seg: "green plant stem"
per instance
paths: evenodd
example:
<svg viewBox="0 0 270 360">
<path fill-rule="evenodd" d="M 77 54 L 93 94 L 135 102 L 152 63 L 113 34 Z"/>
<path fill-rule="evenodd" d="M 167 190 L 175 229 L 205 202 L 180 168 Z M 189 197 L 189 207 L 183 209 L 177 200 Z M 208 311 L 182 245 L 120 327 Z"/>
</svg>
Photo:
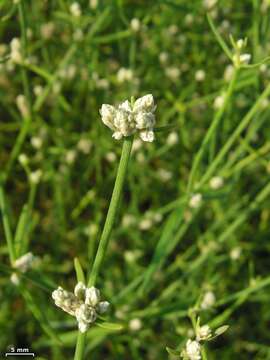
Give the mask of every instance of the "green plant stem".
<svg viewBox="0 0 270 360">
<path fill-rule="evenodd" d="M 114 187 L 108 211 L 104 226 L 95 258 L 92 270 L 89 277 L 88 286 L 94 286 L 98 275 L 104 260 L 110 237 L 111 233 L 115 220 L 121 196 L 123 188 L 124 181 L 126 176 L 129 159 L 133 141 L 132 137 L 124 140 L 122 151 Z M 74 360 L 79 360 L 83 359 L 83 355 L 84 351 L 86 335 L 79 332 L 78 334 Z"/>
<path fill-rule="evenodd" d="M 238 73 L 238 69 L 234 69 L 233 75 L 229 85 L 226 93 L 223 105 L 216 114 L 204 138 L 201 146 L 195 157 L 192 167 L 189 179 L 188 187 L 188 191 L 189 193 L 192 189 L 192 185 L 193 185 L 196 172 L 201 162 L 204 153 L 206 148 L 209 143 L 209 142 L 215 135 L 216 130 L 224 113 L 227 106 L 235 88 Z"/>
<path fill-rule="evenodd" d="M 89 277 L 88 286 L 94 286 L 96 282 L 97 277 L 102 265 L 105 256 L 111 233 L 114 223 L 119 204 L 125 178 L 133 140 L 132 138 L 127 138 L 129 139 L 124 140 L 121 157 L 118 169 L 114 187 L 108 211 L 103 230 L 96 255 L 91 273 Z"/>
<path fill-rule="evenodd" d="M 74 358 L 74 360 L 79 360 L 83 359 L 84 349 L 85 347 L 86 333 L 83 333 L 79 332 L 78 334 L 75 353 Z"/>
<path fill-rule="evenodd" d="M 270 93 L 270 85 L 268 85 L 264 91 L 257 100 L 253 106 L 249 111 L 244 117 L 237 127 L 233 133 L 229 138 L 208 168 L 201 180 L 198 186 L 199 188 L 208 181 L 216 170 L 217 166 L 220 164 L 224 157 L 229 151 L 239 137 L 243 131 L 248 125 L 261 106 L 262 101 L 268 97 Z"/>
<path fill-rule="evenodd" d="M 6 239 L 7 243 L 10 261 L 10 262 L 12 265 L 15 260 L 15 256 L 13 244 L 12 234 L 10 225 L 7 213 L 6 205 L 3 187 L 1 185 L 0 188 L 0 209 L 1 209 L 3 225 Z"/>
</svg>

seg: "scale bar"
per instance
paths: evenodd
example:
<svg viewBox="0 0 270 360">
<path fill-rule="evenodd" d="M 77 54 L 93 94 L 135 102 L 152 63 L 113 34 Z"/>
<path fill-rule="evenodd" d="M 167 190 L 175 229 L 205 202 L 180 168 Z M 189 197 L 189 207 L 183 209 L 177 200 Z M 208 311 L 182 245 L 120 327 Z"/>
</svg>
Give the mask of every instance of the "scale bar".
<svg viewBox="0 0 270 360">
<path fill-rule="evenodd" d="M 22 355 L 29 356 L 33 356 L 34 358 L 35 354 L 33 353 L 28 352 L 22 353 L 17 353 L 11 352 L 13 353 L 5 353 L 5 357 L 10 356 L 24 356 Z"/>
</svg>

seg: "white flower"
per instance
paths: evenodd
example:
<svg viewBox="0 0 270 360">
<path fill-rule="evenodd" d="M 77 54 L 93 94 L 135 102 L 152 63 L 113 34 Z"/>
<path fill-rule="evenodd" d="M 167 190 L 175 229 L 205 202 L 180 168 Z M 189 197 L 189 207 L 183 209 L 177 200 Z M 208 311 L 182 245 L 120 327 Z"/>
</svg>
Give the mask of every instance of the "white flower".
<svg viewBox="0 0 270 360">
<path fill-rule="evenodd" d="M 35 85 L 33 89 L 33 91 L 36 96 L 40 96 L 43 92 L 43 87 L 40 85 Z"/>
<path fill-rule="evenodd" d="M 28 165 L 29 161 L 29 159 L 26 154 L 23 153 L 18 156 L 18 160 L 20 163 L 20 164 L 24 166 Z"/>
<path fill-rule="evenodd" d="M 212 307 L 215 304 L 216 298 L 213 292 L 211 291 L 207 291 L 204 296 L 201 303 L 201 308 L 205 310 Z"/>
<path fill-rule="evenodd" d="M 205 80 L 205 71 L 200 69 L 201 70 L 197 70 L 195 74 L 195 79 L 197 82 L 201 82 Z"/>
<path fill-rule="evenodd" d="M 155 119 L 154 112 L 156 108 L 152 94 L 147 95 L 142 97 L 135 101 L 134 106 L 131 106 L 131 103 L 127 100 L 119 105 L 118 108 L 105 104 L 102 105 L 100 112 L 103 123 L 110 128 L 113 132 L 112 137 L 119 141 L 123 137 L 129 136 L 138 131 L 140 138 L 144 141 L 152 142 L 154 139 L 154 134 L 153 130 L 155 123 Z"/>
<path fill-rule="evenodd" d="M 193 360 L 200 360 L 201 358 L 201 347 L 199 342 L 195 340 L 193 341 L 189 339 L 186 344 L 186 354 L 188 358 L 188 359 Z"/>
<path fill-rule="evenodd" d="M 98 0 L 89 0 L 89 7 L 92 9 L 96 9 L 98 5 Z"/>
<path fill-rule="evenodd" d="M 213 107 L 218 110 L 218 109 L 222 108 L 223 104 L 224 106 L 225 97 L 224 95 L 220 95 L 216 97 L 214 101 Z"/>
<path fill-rule="evenodd" d="M 170 66 L 172 67 L 167 67 L 165 70 L 165 74 L 169 79 L 173 81 L 177 81 L 179 79 L 181 72 L 179 68 L 174 66 Z"/>
<path fill-rule="evenodd" d="M 65 160 L 67 164 L 72 165 L 74 163 L 77 156 L 77 154 L 76 150 L 72 149 L 67 151 L 65 156 Z"/>
<path fill-rule="evenodd" d="M 202 195 L 199 193 L 195 194 L 193 194 L 189 202 L 189 206 L 192 208 L 196 209 L 197 208 L 201 205 L 202 199 Z"/>
<path fill-rule="evenodd" d="M 142 327 L 142 321 L 140 319 L 136 318 L 131 320 L 130 319 L 129 326 L 130 330 L 135 331 L 137 331 L 141 329 Z"/>
<path fill-rule="evenodd" d="M 31 173 L 30 172 L 29 179 L 31 184 L 36 185 L 40 182 L 42 175 L 42 171 L 39 169 L 35 171 Z"/>
<path fill-rule="evenodd" d="M 10 43 L 11 52 L 10 53 L 10 58 L 13 63 L 21 63 L 23 59 L 21 51 L 21 43 L 19 39 L 17 38 L 13 38 Z"/>
<path fill-rule="evenodd" d="M 212 9 L 217 3 L 218 0 L 204 0 L 203 3 L 204 7 L 208 10 Z"/>
<path fill-rule="evenodd" d="M 88 139 L 86 139 L 82 138 L 82 140 L 81 138 L 77 144 L 77 147 L 79 151 L 80 151 L 84 154 L 89 154 L 92 147 L 92 142 Z"/>
<path fill-rule="evenodd" d="M 164 65 L 168 62 L 169 56 L 167 52 L 161 52 L 159 55 L 159 60 L 162 65 Z"/>
<path fill-rule="evenodd" d="M 157 174 L 161 181 L 163 182 L 167 182 L 172 179 L 173 176 L 172 172 L 162 168 L 160 168 L 159 170 L 158 168 Z"/>
<path fill-rule="evenodd" d="M 127 213 L 126 215 L 125 213 L 122 219 L 122 226 L 126 228 L 127 228 L 135 224 L 136 224 L 136 217 L 134 215 L 130 214 Z"/>
<path fill-rule="evenodd" d="M 218 176 L 216 176 L 211 179 L 209 184 L 211 188 L 215 190 L 219 189 L 224 185 L 224 181 L 222 177 Z"/>
<path fill-rule="evenodd" d="M 34 147 L 32 148 L 39 149 L 42 147 L 43 143 L 43 142 L 42 138 L 38 136 L 35 136 L 31 138 L 31 145 Z"/>
<path fill-rule="evenodd" d="M 169 134 L 167 138 L 167 141 L 166 141 L 169 146 L 173 146 L 177 144 L 179 139 L 177 132 L 173 132 Z"/>
<path fill-rule="evenodd" d="M 59 307 L 63 310 L 71 315 L 76 317 L 78 324 L 79 331 L 83 333 L 86 332 L 91 324 L 94 323 L 97 317 L 98 313 L 102 314 L 108 310 L 109 304 L 107 301 L 100 302 L 100 294 L 99 290 L 94 287 L 87 288 L 82 282 L 78 282 L 74 289 L 74 294 L 66 291 L 60 287 L 52 293 L 52 297 L 55 302 L 55 305 Z"/>
<path fill-rule="evenodd" d="M 120 68 L 117 73 L 117 79 L 119 83 L 127 82 L 131 81 L 134 77 L 133 72 L 131 69 L 121 68 Z"/>
<path fill-rule="evenodd" d="M 241 54 L 240 57 L 240 63 L 243 64 L 248 64 L 250 62 L 251 58 L 251 54 L 247 53 L 243 53 L 245 54 Z"/>
<path fill-rule="evenodd" d="M 105 157 L 108 162 L 111 163 L 115 162 L 117 158 L 116 154 L 113 152 L 109 152 L 107 153 L 106 153 Z"/>
<path fill-rule="evenodd" d="M 31 268 L 33 263 L 35 259 L 34 254 L 33 256 L 32 252 L 28 252 L 19 258 L 14 262 L 14 268 L 18 269 L 22 272 L 24 273 Z"/>
<path fill-rule="evenodd" d="M 70 13 L 75 17 L 80 17 L 81 15 L 81 8 L 79 3 L 77 2 L 75 2 L 71 4 L 70 7 Z"/>
<path fill-rule="evenodd" d="M 205 324 L 207 325 L 199 326 L 199 327 L 196 331 L 196 340 L 199 341 L 203 340 L 204 341 L 210 339 L 212 334 L 211 329 L 209 326 L 210 325 Z"/>
<path fill-rule="evenodd" d="M 130 23 L 131 30 L 135 32 L 138 32 L 140 30 L 141 26 L 140 20 L 137 18 L 133 18 Z"/>
<path fill-rule="evenodd" d="M 232 249 L 230 253 L 230 258 L 235 261 L 239 259 L 241 255 L 242 251 L 241 247 L 236 247 Z"/>
</svg>

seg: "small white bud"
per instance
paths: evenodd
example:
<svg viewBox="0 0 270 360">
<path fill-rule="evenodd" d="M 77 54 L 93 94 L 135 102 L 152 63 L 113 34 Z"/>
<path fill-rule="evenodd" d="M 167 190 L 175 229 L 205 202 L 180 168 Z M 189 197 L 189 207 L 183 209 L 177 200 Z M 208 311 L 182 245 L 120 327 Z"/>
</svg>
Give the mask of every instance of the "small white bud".
<svg viewBox="0 0 270 360">
<path fill-rule="evenodd" d="M 81 15 L 81 8 L 79 3 L 77 2 L 75 2 L 71 4 L 70 7 L 70 13 L 75 17 L 80 17 Z"/>
<path fill-rule="evenodd" d="M 215 190 L 219 189 L 224 185 L 224 181 L 222 177 L 217 176 L 213 177 L 210 181 L 210 184 L 209 184 L 211 188 Z"/>
<path fill-rule="evenodd" d="M 135 331 L 139 331 L 142 327 L 142 321 L 140 319 L 136 318 L 131 320 L 130 319 L 129 326 L 130 330 Z"/>
<path fill-rule="evenodd" d="M 199 193 L 192 195 L 191 200 L 190 198 L 189 205 L 190 207 L 195 209 L 199 207 L 201 205 L 202 199 L 202 195 Z"/>
<path fill-rule="evenodd" d="M 201 303 L 201 308 L 205 310 L 212 307 L 215 304 L 216 298 L 213 292 L 211 291 L 207 291 L 204 296 Z"/>
<path fill-rule="evenodd" d="M 84 299 L 85 297 L 86 287 L 82 282 L 78 282 L 75 287 L 74 290 L 74 295 L 80 299 Z"/>
<path fill-rule="evenodd" d="M 24 166 L 28 165 L 29 161 L 29 159 L 26 154 L 23 153 L 18 156 L 18 160 L 20 163 L 20 164 Z"/>
<path fill-rule="evenodd" d="M 37 149 L 37 150 L 41 148 L 43 144 L 43 141 L 41 137 L 35 136 L 31 138 L 31 144 L 33 147 L 33 148 Z"/>
<path fill-rule="evenodd" d="M 101 303 L 100 301 L 97 307 L 97 311 L 101 314 L 105 313 L 108 309 L 110 305 L 108 301 L 102 301 Z"/>
<path fill-rule="evenodd" d="M 29 179 L 31 184 L 36 185 L 40 182 L 42 176 L 42 172 L 40 169 L 35 171 L 31 173 L 30 172 Z"/>
<path fill-rule="evenodd" d="M 205 79 L 205 71 L 203 70 L 197 70 L 195 74 L 195 80 L 198 82 L 203 82 Z"/>
<path fill-rule="evenodd" d="M 177 144 L 179 139 L 177 132 L 173 132 L 168 135 L 166 143 L 170 146 L 173 146 Z"/>
<path fill-rule="evenodd" d="M 135 32 L 138 32 L 140 30 L 141 26 L 140 20 L 137 18 L 133 18 L 130 23 L 131 30 Z"/>
<path fill-rule="evenodd" d="M 204 341 L 210 339 L 212 334 L 211 329 L 208 324 L 201 326 L 196 330 L 196 340 L 199 341 L 203 340 Z"/>
<path fill-rule="evenodd" d="M 85 296 L 85 302 L 86 304 L 94 307 L 99 303 L 100 299 L 100 294 L 99 290 L 92 286 L 92 287 L 86 289 Z"/>
</svg>

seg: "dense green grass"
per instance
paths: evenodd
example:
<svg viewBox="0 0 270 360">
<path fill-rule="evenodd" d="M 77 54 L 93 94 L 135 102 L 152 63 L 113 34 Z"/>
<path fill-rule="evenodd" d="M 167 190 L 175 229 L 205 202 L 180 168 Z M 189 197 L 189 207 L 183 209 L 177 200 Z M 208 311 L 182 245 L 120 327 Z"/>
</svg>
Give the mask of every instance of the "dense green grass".
<svg viewBox="0 0 270 360">
<path fill-rule="evenodd" d="M 208 324 L 213 330 L 228 323 L 229 328 L 224 334 L 204 346 L 203 359 L 214 360 L 270 359 L 270 277 L 269 257 L 270 132 L 269 117 L 270 73 L 268 65 L 270 25 L 270 3 L 266 0 L 220 0 L 212 7 L 206 7 L 211 1 L 157 0 L 134 1 L 114 0 L 85 1 L 80 1 L 81 15 L 70 11 L 71 1 L 1 0 L 0 5 L 0 109 L 1 113 L 0 128 L 0 204 L 2 220 L 0 230 L 1 283 L 0 290 L 0 354 L 4 354 L 9 345 L 33 350 L 39 359 L 73 359 L 78 334 L 76 320 L 54 305 L 51 294 L 59 285 L 71 292 L 81 275 L 80 267 L 112 305 L 103 322 L 95 323 L 87 333 L 85 344 L 85 359 L 150 360 L 177 358 L 167 353 L 166 347 L 181 351 L 192 334 L 192 326 L 199 315 L 201 324 Z M 117 104 L 132 97 L 137 98 L 149 93 L 153 94 L 157 106 L 155 139 L 153 143 L 140 142 L 135 135 L 128 167 L 121 165 L 125 181 L 112 233 L 108 238 L 108 250 L 99 270 L 91 273 L 113 189 L 123 142 L 111 138 L 112 133 L 101 121 L 99 110 L 102 104 Z M 236 66 L 234 42 L 241 38 L 249 39 L 243 53 L 252 54 L 248 65 Z M 30 269 L 22 273 L 14 268 L 16 259 L 31 251 L 37 258 Z M 212 296 L 212 304 L 205 306 L 205 294 Z M 20 282 L 13 284 L 15 270 Z M 123 184 L 118 182 L 119 195 Z"/>
</svg>

